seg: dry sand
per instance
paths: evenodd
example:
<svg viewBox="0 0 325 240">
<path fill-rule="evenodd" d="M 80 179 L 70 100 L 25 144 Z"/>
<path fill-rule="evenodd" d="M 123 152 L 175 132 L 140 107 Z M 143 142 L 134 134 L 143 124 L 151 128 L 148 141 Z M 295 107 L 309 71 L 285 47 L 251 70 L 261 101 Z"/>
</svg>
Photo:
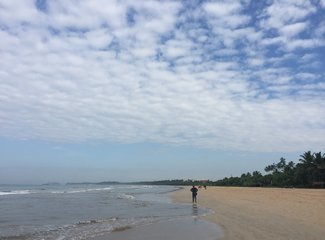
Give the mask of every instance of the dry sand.
<svg viewBox="0 0 325 240">
<path fill-rule="evenodd" d="M 239 239 L 244 240 L 304 240 L 325 240 L 325 189 L 291 189 L 269 188 L 251 188 L 229 187 L 208 187 L 207 190 L 199 190 L 198 199 L 198 204 L 213 209 L 215 213 L 207 216 L 206 219 L 219 224 L 223 230 L 224 235 L 223 240 L 235 240 Z M 191 198 L 189 188 L 186 188 L 173 193 L 173 200 L 180 202 L 190 202 Z"/>
</svg>

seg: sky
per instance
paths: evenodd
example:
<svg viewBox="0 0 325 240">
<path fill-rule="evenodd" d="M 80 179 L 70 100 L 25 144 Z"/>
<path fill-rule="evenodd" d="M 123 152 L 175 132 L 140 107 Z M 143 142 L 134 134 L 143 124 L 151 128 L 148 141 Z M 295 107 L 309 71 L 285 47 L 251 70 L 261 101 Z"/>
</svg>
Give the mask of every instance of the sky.
<svg viewBox="0 0 325 240">
<path fill-rule="evenodd" d="M 325 0 L 269 0 L 263 1 L 243 0 L 189 1 L 127 0 L 0 0 L 0 183 L 28 183 L 113 180 L 126 181 L 178 178 L 216 179 L 253 170 L 263 170 L 264 166 L 277 160 L 281 157 L 296 161 L 304 151 L 324 151 L 325 135 L 325 67 Z"/>
</svg>

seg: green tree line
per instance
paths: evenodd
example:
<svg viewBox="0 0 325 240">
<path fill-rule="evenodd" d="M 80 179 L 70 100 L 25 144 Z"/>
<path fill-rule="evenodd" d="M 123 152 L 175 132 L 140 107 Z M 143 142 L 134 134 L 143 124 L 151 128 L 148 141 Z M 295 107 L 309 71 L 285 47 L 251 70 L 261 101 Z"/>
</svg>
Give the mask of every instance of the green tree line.
<svg viewBox="0 0 325 240">
<path fill-rule="evenodd" d="M 266 187 L 270 186 L 277 187 L 325 187 L 325 155 L 320 152 L 315 153 L 311 153 L 311 150 L 301 155 L 297 164 L 291 161 L 287 162 L 284 158 L 280 158 L 279 162 L 266 166 L 264 170 L 265 170 L 266 174 L 264 175 L 258 171 L 250 172 L 243 174 L 239 177 L 235 177 L 225 178 L 212 183 L 213 185 L 224 186 L 243 186 Z"/>
<path fill-rule="evenodd" d="M 242 174 L 240 177 L 227 177 L 223 179 L 215 181 L 206 180 L 202 181 L 189 179 L 187 180 L 180 179 L 145 182 L 138 182 L 134 184 L 174 185 L 196 185 L 219 186 L 235 186 L 258 187 L 302 187 L 306 188 L 317 187 L 325 188 L 325 155 L 320 152 L 312 153 L 309 151 L 301 155 L 297 164 L 291 161 L 287 162 L 286 159 L 282 158 L 276 163 L 266 166 L 264 176 L 260 171 L 255 171 Z"/>
</svg>

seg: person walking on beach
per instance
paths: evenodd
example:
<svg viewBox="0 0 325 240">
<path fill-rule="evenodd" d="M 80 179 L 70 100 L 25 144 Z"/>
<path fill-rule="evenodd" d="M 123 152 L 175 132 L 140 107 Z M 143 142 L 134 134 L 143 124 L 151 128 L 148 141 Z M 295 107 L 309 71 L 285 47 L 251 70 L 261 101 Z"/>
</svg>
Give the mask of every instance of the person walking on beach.
<svg viewBox="0 0 325 240">
<path fill-rule="evenodd" d="M 191 186 L 193 187 L 189 190 L 192 192 L 192 202 L 194 203 L 195 202 L 196 204 L 197 200 L 197 194 L 198 190 L 195 186 Z"/>
</svg>

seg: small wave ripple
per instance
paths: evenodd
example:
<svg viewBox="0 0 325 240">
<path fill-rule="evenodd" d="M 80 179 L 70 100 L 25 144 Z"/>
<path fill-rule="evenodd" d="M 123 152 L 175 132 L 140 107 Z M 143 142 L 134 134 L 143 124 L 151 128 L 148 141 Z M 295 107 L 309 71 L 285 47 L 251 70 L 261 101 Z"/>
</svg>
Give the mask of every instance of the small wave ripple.
<svg viewBox="0 0 325 240">
<path fill-rule="evenodd" d="M 96 191 L 108 191 L 114 189 L 111 187 L 106 187 L 104 188 L 93 188 L 79 189 L 75 189 L 57 190 L 48 190 L 44 189 L 38 190 L 30 190 L 26 189 L 22 190 L 14 190 L 0 191 L 0 196 L 11 195 L 24 195 L 29 194 L 44 193 L 59 194 L 63 194 L 82 193 Z"/>
<path fill-rule="evenodd" d="M 30 190 L 16 190 L 14 191 L 0 191 L 0 196 L 3 195 L 19 195 L 26 194 L 30 194 L 33 192 Z"/>
</svg>

